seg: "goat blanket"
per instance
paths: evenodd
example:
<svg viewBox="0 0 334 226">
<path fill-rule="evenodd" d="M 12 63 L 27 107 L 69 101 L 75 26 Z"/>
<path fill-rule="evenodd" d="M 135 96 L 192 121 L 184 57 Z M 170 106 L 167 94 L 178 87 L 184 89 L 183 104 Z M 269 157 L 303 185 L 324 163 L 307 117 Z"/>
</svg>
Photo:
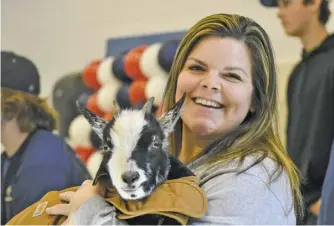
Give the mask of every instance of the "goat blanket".
<svg viewBox="0 0 334 226">
<path fill-rule="evenodd" d="M 130 200 L 123 200 L 113 188 L 107 195 L 105 199 L 118 210 L 117 218 L 125 220 L 130 224 L 153 225 L 157 224 L 161 218 L 164 218 L 163 224 L 171 225 L 176 224 L 186 225 L 190 217 L 197 218 L 203 217 L 206 213 L 208 208 L 208 202 L 204 191 L 199 187 L 198 182 L 194 174 L 175 157 L 170 156 L 171 164 L 171 169 L 167 181 L 161 185 L 148 197 L 144 201 Z M 55 191 L 49 192 L 39 201 L 28 207 L 9 221 L 6 225 L 57 225 L 61 224 L 66 220 L 66 216 L 50 216 L 44 211 L 46 207 L 51 207 L 62 202 L 58 197 L 60 193 L 67 191 L 75 191 L 80 187 L 73 187 L 60 191 Z M 42 208 L 41 214 L 37 216 L 33 215 L 38 208 Z"/>
</svg>

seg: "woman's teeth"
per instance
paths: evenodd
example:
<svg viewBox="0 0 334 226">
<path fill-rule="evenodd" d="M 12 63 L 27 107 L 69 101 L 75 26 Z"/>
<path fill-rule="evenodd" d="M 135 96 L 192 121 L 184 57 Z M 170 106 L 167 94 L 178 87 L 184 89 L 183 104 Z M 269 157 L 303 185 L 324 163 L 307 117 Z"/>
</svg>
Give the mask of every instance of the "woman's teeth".
<svg viewBox="0 0 334 226">
<path fill-rule="evenodd" d="M 207 100 L 200 98 L 194 98 L 193 100 L 195 103 L 206 107 L 219 109 L 223 107 L 221 104 L 214 101 Z"/>
</svg>

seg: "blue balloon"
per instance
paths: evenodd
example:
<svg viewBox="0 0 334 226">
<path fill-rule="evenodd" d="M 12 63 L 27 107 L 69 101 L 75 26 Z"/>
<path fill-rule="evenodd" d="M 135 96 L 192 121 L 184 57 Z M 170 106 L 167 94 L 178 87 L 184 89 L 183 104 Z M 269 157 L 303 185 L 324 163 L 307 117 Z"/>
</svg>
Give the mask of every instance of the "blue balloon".
<svg viewBox="0 0 334 226">
<path fill-rule="evenodd" d="M 121 109 L 131 108 L 132 105 L 131 104 L 129 97 L 129 90 L 130 84 L 124 83 L 118 91 L 116 95 L 116 99 Z"/>
<path fill-rule="evenodd" d="M 128 83 L 132 82 L 132 80 L 127 74 L 125 71 L 124 62 L 124 56 L 126 55 L 126 51 L 125 53 L 122 53 L 115 57 L 115 58 L 112 64 L 112 72 L 115 76 L 118 79 L 124 83 Z"/>
<path fill-rule="evenodd" d="M 159 64 L 163 69 L 164 70 L 169 73 L 172 65 L 175 54 L 180 42 L 180 40 L 168 40 L 162 45 L 160 50 L 158 54 L 158 62 Z"/>
</svg>

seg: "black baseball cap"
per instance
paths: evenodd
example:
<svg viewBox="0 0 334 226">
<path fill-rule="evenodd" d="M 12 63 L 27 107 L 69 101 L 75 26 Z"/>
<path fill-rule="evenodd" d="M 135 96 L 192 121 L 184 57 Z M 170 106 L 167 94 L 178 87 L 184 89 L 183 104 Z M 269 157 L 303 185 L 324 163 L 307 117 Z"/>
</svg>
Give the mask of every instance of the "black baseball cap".
<svg viewBox="0 0 334 226">
<path fill-rule="evenodd" d="M 1 51 L 1 87 L 4 87 L 36 95 L 38 96 L 40 93 L 40 76 L 38 70 L 36 66 L 32 61 L 25 57 L 9 51 Z"/>
<path fill-rule="evenodd" d="M 267 7 L 277 7 L 278 5 L 278 1 L 276 0 L 260 0 L 261 4 Z"/>
<path fill-rule="evenodd" d="M 260 0 L 260 3 L 265 6 L 268 7 L 277 7 L 278 5 L 278 0 Z M 328 3 L 331 1 L 329 0 L 323 0 L 323 1 Z"/>
</svg>

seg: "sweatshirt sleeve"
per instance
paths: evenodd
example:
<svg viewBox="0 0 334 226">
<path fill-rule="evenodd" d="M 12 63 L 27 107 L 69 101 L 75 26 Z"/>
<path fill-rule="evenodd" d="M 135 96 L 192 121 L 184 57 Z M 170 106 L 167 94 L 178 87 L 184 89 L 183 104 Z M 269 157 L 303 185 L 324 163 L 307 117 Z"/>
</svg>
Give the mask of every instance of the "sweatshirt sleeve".
<svg viewBox="0 0 334 226">
<path fill-rule="evenodd" d="M 198 219 L 191 219 L 190 224 L 195 225 L 215 224 L 216 225 L 243 225 L 250 224 L 255 225 L 276 224 L 295 224 L 296 222 L 294 211 L 286 212 L 284 206 L 284 200 L 279 199 L 280 195 L 274 194 L 270 187 L 269 187 L 258 177 L 253 175 L 245 174 L 238 175 L 230 173 L 215 177 L 207 182 L 202 186 L 208 197 L 208 211 L 205 217 Z M 286 193 L 286 188 L 281 187 L 280 189 L 275 189 Z"/>
<path fill-rule="evenodd" d="M 119 220 L 116 217 L 116 211 L 115 207 L 114 207 L 105 201 L 102 197 L 98 196 L 94 196 L 88 200 L 79 208 L 75 214 L 74 219 L 74 223 L 77 225 L 128 225 L 125 221 Z"/>
</svg>

